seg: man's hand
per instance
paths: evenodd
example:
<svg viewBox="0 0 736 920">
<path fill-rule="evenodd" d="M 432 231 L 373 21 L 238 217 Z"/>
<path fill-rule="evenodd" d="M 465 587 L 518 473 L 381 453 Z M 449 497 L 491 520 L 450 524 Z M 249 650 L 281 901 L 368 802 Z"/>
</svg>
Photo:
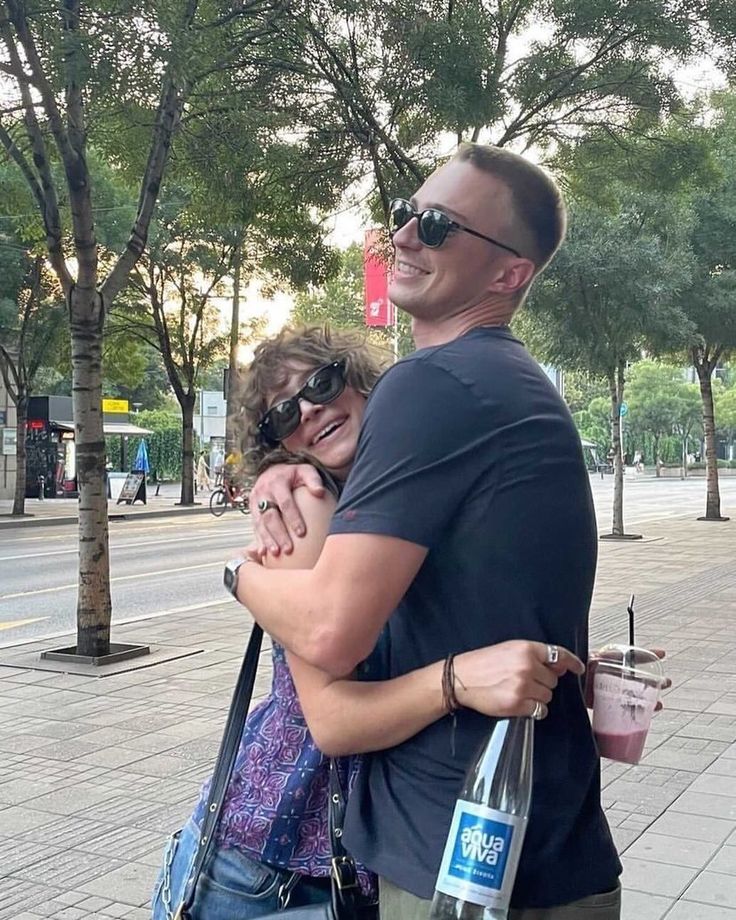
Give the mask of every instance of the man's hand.
<svg viewBox="0 0 736 920">
<path fill-rule="evenodd" d="M 560 677 L 569 671 L 577 675 L 584 674 L 585 666 L 573 653 L 562 647 L 532 641 L 512 640 L 461 654 L 455 658 L 455 696 L 461 705 L 494 717 L 529 716 L 535 711 L 537 702 L 542 706 L 540 717 L 544 718 Z M 557 648 L 557 657 L 555 663 L 549 663 L 549 648 Z"/>
<path fill-rule="evenodd" d="M 304 487 L 314 496 L 320 498 L 325 495 L 325 488 L 317 471 L 310 463 L 296 465 L 282 464 L 272 466 L 259 476 L 250 492 L 250 506 L 253 514 L 255 539 L 261 556 L 268 552 L 275 556 L 282 552 L 288 554 L 293 551 L 292 535 L 302 537 L 306 532 L 306 525 L 292 496 L 297 488 Z M 259 502 L 267 502 L 274 506 L 261 513 L 258 509 Z"/>
</svg>

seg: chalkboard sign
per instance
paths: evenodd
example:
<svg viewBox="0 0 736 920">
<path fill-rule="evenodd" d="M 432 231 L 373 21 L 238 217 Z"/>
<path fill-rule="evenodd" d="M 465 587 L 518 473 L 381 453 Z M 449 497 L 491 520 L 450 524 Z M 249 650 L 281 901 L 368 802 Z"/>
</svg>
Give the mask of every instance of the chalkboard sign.
<svg viewBox="0 0 736 920">
<path fill-rule="evenodd" d="M 145 473 L 141 471 L 133 471 L 128 474 L 122 488 L 119 496 L 117 500 L 117 504 L 123 503 L 132 504 L 137 500 L 141 500 L 145 504 L 147 503 L 146 498 L 146 490 Z"/>
</svg>

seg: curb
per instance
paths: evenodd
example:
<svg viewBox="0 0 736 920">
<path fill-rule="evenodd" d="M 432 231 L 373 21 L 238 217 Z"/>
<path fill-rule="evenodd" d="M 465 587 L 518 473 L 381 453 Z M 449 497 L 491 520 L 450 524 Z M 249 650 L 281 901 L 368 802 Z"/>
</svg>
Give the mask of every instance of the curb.
<svg viewBox="0 0 736 920">
<path fill-rule="evenodd" d="M 43 526 L 52 526 L 74 524 L 78 523 L 78 517 L 74 515 L 63 517 L 33 517 L 29 515 L 22 518 L 13 518 L 9 516 L 4 519 L 0 517 L 0 530 L 11 529 L 22 529 Z M 114 511 L 108 512 L 108 521 L 125 520 L 134 520 L 138 518 L 158 518 L 184 516 L 209 512 L 209 508 L 203 505 L 196 507 L 187 507 L 179 509 L 154 510 L 127 514 L 123 512 L 119 513 Z"/>
</svg>

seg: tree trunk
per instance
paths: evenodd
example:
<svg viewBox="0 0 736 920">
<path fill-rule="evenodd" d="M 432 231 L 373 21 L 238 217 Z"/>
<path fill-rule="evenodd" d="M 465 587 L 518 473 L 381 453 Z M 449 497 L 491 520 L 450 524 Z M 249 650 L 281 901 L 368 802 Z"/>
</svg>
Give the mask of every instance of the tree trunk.
<svg viewBox="0 0 736 920">
<path fill-rule="evenodd" d="M 16 478 L 12 516 L 22 516 L 25 512 L 25 500 L 27 475 L 26 462 L 27 412 L 28 399 L 27 394 L 19 394 L 16 403 Z"/>
<path fill-rule="evenodd" d="M 182 414 L 182 477 L 180 499 L 180 505 L 194 505 L 194 432 L 193 419 L 196 396 L 196 391 L 184 393 L 180 402 Z"/>
<path fill-rule="evenodd" d="M 661 472 L 659 462 L 659 443 L 660 437 L 657 435 L 653 437 L 653 461 L 655 468 L 655 472 L 656 478 L 661 478 Z"/>
<path fill-rule="evenodd" d="M 624 536 L 623 508 L 624 470 L 622 453 L 621 420 L 620 410 L 623 397 L 623 367 L 619 367 L 608 376 L 609 387 L 611 399 L 611 433 L 614 469 L 614 485 L 612 531 L 613 536 Z"/>
<path fill-rule="evenodd" d="M 681 452 L 682 474 L 683 479 L 687 478 L 688 474 L 687 452 L 687 448 L 688 438 L 684 436 L 682 440 Z"/>
<path fill-rule="evenodd" d="M 704 362 L 695 364 L 698 376 L 703 409 L 703 423 L 705 442 L 706 480 L 706 503 L 705 520 L 722 520 L 721 512 L 716 443 L 716 433 L 712 387 L 712 375 L 715 365 L 711 362 Z"/>
<path fill-rule="evenodd" d="M 101 656 L 109 653 L 111 612 L 107 499 L 104 473 L 105 467 L 105 447 L 102 411 L 102 350 L 104 315 L 102 299 L 93 288 L 72 288 L 70 316 L 73 403 L 77 473 L 79 493 L 79 579 L 77 609 L 77 654 L 88 656 Z"/>
<path fill-rule="evenodd" d="M 225 448 L 225 457 L 239 449 L 237 432 L 239 385 L 240 381 L 239 350 L 239 329 L 240 323 L 239 316 L 242 255 L 242 237 L 239 233 L 236 249 L 233 258 L 233 288 L 228 383 L 226 397 Z"/>
</svg>

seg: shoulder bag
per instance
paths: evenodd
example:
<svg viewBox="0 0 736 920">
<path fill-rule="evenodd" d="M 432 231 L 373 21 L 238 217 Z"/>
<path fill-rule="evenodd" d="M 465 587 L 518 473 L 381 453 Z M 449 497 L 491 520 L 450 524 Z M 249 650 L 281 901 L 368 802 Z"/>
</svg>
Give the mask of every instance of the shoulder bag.
<svg viewBox="0 0 736 920">
<path fill-rule="evenodd" d="M 179 906 L 175 914 L 175 920 L 191 920 L 190 909 L 194 901 L 198 879 L 213 849 L 224 797 L 230 781 L 253 692 L 263 635 L 262 627 L 254 623 L 231 703 L 224 733 L 214 771 L 200 836 L 200 844 Z M 341 839 L 345 807 L 345 799 L 335 762 L 330 760 L 328 822 L 332 854 L 331 887 L 331 901 L 288 908 L 289 897 L 301 878 L 295 872 L 282 887 L 279 893 L 279 911 L 265 915 L 262 920 L 361 920 L 378 920 L 377 904 L 367 903 L 360 890 L 355 862 L 343 847 Z"/>
</svg>

